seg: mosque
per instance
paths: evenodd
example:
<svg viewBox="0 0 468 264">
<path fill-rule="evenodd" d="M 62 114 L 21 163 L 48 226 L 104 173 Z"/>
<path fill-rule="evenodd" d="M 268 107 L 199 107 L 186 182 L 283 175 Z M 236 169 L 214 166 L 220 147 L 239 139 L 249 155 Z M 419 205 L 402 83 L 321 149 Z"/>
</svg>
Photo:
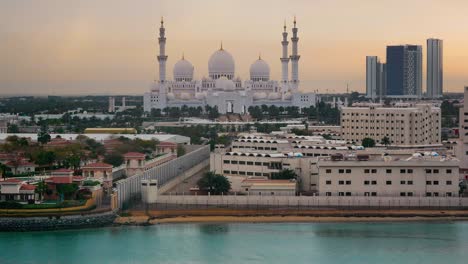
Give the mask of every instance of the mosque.
<svg viewBox="0 0 468 264">
<path fill-rule="evenodd" d="M 208 106 L 217 107 L 220 114 L 233 113 L 245 114 L 250 106 L 273 105 L 280 107 L 296 106 L 300 108 L 315 106 L 318 99 L 316 93 L 306 93 L 299 91 L 299 63 L 300 55 L 298 55 L 298 30 L 295 17 L 292 31 L 292 55 L 288 57 L 288 34 L 285 23 L 282 35 L 282 55 L 280 59 L 282 66 L 282 81 L 270 80 L 270 68 L 267 62 L 260 57 L 250 66 L 250 79 L 243 81 L 235 75 L 235 62 L 233 56 L 226 50 L 222 46 L 212 54 L 208 62 L 209 76 L 197 81 L 193 79 L 194 67 L 188 60 L 183 57 L 175 65 L 173 71 L 173 80 L 166 80 L 166 64 L 168 57 L 165 52 L 166 39 L 165 34 L 164 22 L 162 19 L 159 34 L 159 53 L 157 57 L 159 64 L 159 81 L 155 81 L 150 91 L 144 94 L 144 110 L 149 112 L 152 108 L 162 109 L 169 107 L 181 107 L 185 105 L 189 107 Z M 291 62 L 291 76 L 289 79 L 289 62 Z"/>
</svg>

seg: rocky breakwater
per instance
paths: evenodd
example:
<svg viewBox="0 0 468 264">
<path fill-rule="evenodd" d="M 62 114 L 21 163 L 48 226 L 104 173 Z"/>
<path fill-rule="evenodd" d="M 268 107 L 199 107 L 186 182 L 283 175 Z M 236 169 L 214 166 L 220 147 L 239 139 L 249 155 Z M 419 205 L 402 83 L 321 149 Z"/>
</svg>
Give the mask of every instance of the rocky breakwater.
<svg viewBox="0 0 468 264">
<path fill-rule="evenodd" d="M 116 217 L 115 212 L 104 212 L 106 213 L 59 216 L 29 217 L 0 217 L 0 231 L 6 232 L 39 231 L 55 230 L 100 227 L 112 225 Z"/>
</svg>

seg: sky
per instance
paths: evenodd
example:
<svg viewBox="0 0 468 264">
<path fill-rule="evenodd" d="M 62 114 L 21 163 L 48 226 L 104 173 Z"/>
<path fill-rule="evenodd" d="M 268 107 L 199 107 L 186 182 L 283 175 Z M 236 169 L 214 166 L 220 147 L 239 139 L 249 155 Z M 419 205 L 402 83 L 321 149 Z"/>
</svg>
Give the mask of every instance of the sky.
<svg viewBox="0 0 468 264">
<path fill-rule="evenodd" d="M 148 90 L 157 76 L 157 37 L 160 18 L 164 16 L 167 38 L 166 52 L 169 57 L 167 65 L 168 78 L 172 80 L 172 67 L 183 55 L 194 65 L 196 79 L 208 75 L 208 59 L 219 47 L 222 40 L 224 49 L 233 55 L 236 65 L 236 75 L 247 80 L 250 64 L 256 60 L 259 54 L 269 63 L 271 70 L 271 79 L 280 79 L 281 35 L 285 20 L 289 31 L 296 15 L 299 32 L 299 71 L 302 91 L 346 92 L 347 84 L 350 91 L 365 92 L 365 55 L 377 55 L 385 62 L 386 45 L 417 44 L 423 46 L 423 72 L 425 72 L 426 39 L 431 37 L 444 39 L 444 91 L 461 92 L 468 81 L 468 0 L 231 0 L 60 0 L 0 0 L 0 95 L 27 94 L 31 95 L 142 94 Z"/>
</svg>

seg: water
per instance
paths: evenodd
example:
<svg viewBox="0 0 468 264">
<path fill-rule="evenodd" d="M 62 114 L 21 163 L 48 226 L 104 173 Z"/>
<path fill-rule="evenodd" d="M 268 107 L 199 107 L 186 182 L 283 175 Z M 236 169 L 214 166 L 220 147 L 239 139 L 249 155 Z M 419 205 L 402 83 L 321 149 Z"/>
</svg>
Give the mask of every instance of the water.
<svg viewBox="0 0 468 264">
<path fill-rule="evenodd" d="M 318 263 L 322 264 L 335 263 L 425 263 L 468 263 L 468 222 L 455 222 L 453 223 L 305 223 L 259 224 L 179 224 L 144 227 L 117 227 L 97 229 L 45 232 L 13 233 L 0 233 L 0 264 L 17 263 Z"/>
</svg>

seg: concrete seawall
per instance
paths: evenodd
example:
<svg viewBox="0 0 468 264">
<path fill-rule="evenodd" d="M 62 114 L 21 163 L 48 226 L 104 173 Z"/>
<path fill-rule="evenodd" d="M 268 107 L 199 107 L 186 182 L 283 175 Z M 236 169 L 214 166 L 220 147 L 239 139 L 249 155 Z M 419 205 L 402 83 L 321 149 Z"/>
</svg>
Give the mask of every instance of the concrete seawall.
<svg viewBox="0 0 468 264">
<path fill-rule="evenodd" d="M 109 211 L 104 213 L 79 215 L 61 216 L 39 217 L 26 217 L 22 218 L 18 217 L 0 217 L 0 232 L 12 232 L 35 231 L 43 231 L 67 229 L 76 229 L 83 228 L 102 227 L 107 226 L 112 224 L 116 217 L 114 212 Z"/>
</svg>

